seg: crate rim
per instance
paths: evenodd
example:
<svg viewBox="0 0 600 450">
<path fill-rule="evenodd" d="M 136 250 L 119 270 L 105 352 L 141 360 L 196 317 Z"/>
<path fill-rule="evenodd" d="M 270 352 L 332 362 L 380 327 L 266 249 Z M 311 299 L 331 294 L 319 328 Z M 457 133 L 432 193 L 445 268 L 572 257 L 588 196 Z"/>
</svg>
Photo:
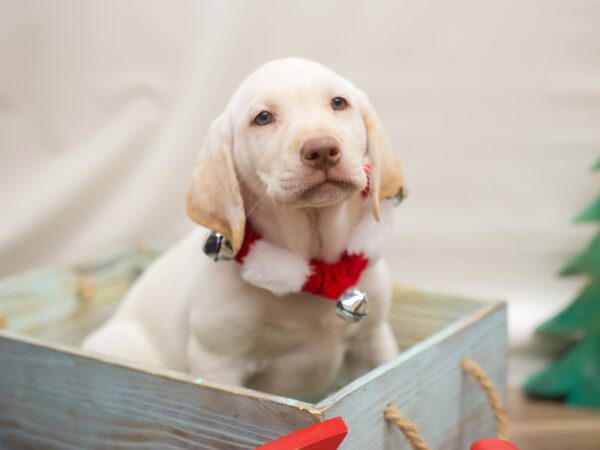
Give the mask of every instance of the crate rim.
<svg viewBox="0 0 600 450">
<path fill-rule="evenodd" d="M 395 285 L 393 289 L 401 289 L 405 291 L 425 292 L 429 291 L 444 295 L 452 295 L 481 306 L 462 317 L 450 323 L 435 333 L 402 352 L 392 360 L 364 374 L 343 387 L 315 403 L 308 402 L 288 397 L 275 395 L 252 389 L 209 381 L 178 371 L 150 367 L 95 353 L 75 347 L 62 344 L 47 342 L 42 339 L 7 330 L 0 330 L 0 338 L 7 339 L 57 352 L 65 353 L 96 362 L 115 366 L 159 377 L 174 382 L 191 384 L 224 393 L 252 398 L 264 402 L 275 403 L 297 409 L 314 416 L 317 420 L 322 421 L 325 413 L 339 402 L 391 370 L 400 366 L 426 350 L 456 334 L 485 317 L 499 310 L 505 310 L 507 306 L 506 302 L 501 300 L 488 300 L 449 294 L 437 290 L 409 287 L 402 285 Z"/>
</svg>

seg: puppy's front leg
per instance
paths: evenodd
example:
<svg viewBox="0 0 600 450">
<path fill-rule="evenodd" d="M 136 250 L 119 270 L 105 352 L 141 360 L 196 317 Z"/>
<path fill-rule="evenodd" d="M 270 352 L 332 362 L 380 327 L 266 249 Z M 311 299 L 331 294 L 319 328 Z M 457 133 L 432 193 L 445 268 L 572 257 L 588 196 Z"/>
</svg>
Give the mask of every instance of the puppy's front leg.
<svg viewBox="0 0 600 450">
<path fill-rule="evenodd" d="M 346 367 L 353 379 L 394 358 L 398 353 L 398 347 L 390 326 L 386 321 L 354 337 L 350 344 L 350 347 L 345 356 L 345 363 Z"/>
<path fill-rule="evenodd" d="M 241 358 L 231 356 L 217 355 L 204 349 L 198 342 L 197 338 L 193 335 L 189 337 L 187 353 L 188 367 L 188 372 L 194 376 L 205 378 L 206 380 L 236 386 L 244 386 L 250 375 L 247 364 L 244 364 Z"/>
<path fill-rule="evenodd" d="M 106 323 L 100 328 L 85 338 L 82 344 L 83 349 L 118 358 L 126 361 L 139 363 L 148 366 L 158 368 L 169 368 L 168 361 L 161 355 L 160 348 L 157 347 L 152 340 L 151 335 L 144 327 L 142 323 L 133 319 L 116 316 Z"/>
</svg>

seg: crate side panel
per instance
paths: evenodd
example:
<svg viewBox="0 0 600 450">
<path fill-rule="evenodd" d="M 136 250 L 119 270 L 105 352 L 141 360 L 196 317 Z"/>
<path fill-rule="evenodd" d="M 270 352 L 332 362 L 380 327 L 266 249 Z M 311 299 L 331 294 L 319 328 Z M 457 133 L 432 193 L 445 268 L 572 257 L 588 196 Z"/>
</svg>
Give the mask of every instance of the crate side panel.
<svg viewBox="0 0 600 450">
<path fill-rule="evenodd" d="M 318 422 L 319 415 L 292 405 L 232 393 L 193 383 L 161 376 L 79 355 L 0 336 L 0 448 L 124 448 L 249 449 L 297 429 Z"/>
<path fill-rule="evenodd" d="M 421 289 L 408 288 L 404 286 L 395 286 L 392 304 L 389 317 L 389 321 L 396 337 L 400 349 L 405 350 L 433 335 L 453 323 L 480 309 L 485 305 L 484 301 L 466 298 L 454 295 Z"/>
<path fill-rule="evenodd" d="M 79 344 L 83 337 L 99 326 L 114 310 L 120 300 L 135 280 L 158 255 L 158 251 L 147 248 L 130 248 L 124 250 L 109 252 L 86 262 L 62 269 L 38 272 L 16 277 L 0 282 L 0 326 L 2 328 L 36 337 L 51 342 L 75 345 Z"/>
<path fill-rule="evenodd" d="M 332 404 L 325 412 L 325 418 L 340 416 L 347 422 L 349 435 L 340 448 L 344 450 L 372 448 L 391 450 L 405 449 L 410 450 L 410 446 L 399 430 L 387 424 L 383 417 L 383 409 L 389 403 L 393 403 L 401 412 L 415 423 L 432 449 L 463 450 L 479 438 L 493 436 L 495 432 L 494 419 L 484 393 L 460 368 L 460 360 L 464 357 L 472 358 L 485 368 L 506 400 L 507 343 L 506 322 L 506 310 L 503 306 L 471 323 L 466 321 L 456 324 L 455 329 L 441 340 L 430 339 L 436 345 L 430 345 L 426 342 L 409 351 L 412 355 L 373 378 L 363 386 Z"/>
<path fill-rule="evenodd" d="M 454 323 L 482 309 L 489 302 L 424 289 L 412 288 L 400 285 L 394 285 L 393 296 L 388 321 L 392 329 L 401 354 L 430 337 L 435 335 Z M 335 393 L 325 398 L 316 405 L 319 407 L 327 407 L 340 391 L 347 387 L 353 380 L 347 372 L 342 372 L 331 387 Z"/>
</svg>

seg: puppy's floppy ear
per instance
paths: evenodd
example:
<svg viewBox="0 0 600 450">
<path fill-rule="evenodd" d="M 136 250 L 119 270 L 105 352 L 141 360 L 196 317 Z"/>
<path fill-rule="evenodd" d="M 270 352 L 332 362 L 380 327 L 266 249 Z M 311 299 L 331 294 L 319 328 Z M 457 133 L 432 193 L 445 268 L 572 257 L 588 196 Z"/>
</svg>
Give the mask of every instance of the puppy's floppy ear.
<svg viewBox="0 0 600 450">
<path fill-rule="evenodd" d="M 192 181 L 187 200 L 187 213 L 195 222 L 212 230 L 220 232 L 231 241 L 234 253 L 238 252 L 243 242 L 245 223 L 245 213 L 238 179 L 236 173 L 233 158 L 233 134 L 230 119 L 227 113 L 223 113 L 211 125 L 198 156 L 193 173 Z"/>
<path fill-rule="evenodd" d="M 381 122 L 365 93 L 357 89 L 358 105 L 362 115 L 367 134 L 367 151 L 371 164 L 371 191 L 373 195 L 373 214 L 379 221 L 379 200 L 395 196 L 403 186 L 404 182 L 401 165 L 396 155 L 391 143 L 384 130 Z"/>
</svg>

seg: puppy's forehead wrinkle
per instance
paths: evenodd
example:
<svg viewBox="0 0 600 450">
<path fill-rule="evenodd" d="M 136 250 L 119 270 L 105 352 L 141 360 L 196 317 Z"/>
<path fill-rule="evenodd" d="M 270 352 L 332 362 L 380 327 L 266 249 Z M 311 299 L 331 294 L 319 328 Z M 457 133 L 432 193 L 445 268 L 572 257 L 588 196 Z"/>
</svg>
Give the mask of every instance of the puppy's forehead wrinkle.
<svg viewBox="0 0 600 450">
<path fill-rule="evenodd" d="M 279 103 L 277 95 L 270 95 L 265 92 L 261 92 L 252 98 L 246 99 L 244 100 L 247 111 L 247 115 L 254 116 L 262 111 L 267 111 L 273 114 L 273 115 L 277 115 L 279 111 Z"/>
<path fill-rule="evenodd" d="M 246 78 L 234 93 L 229 103 L 238 111 L 240 106 L 245 106 L 263 104 L 270 107 L 276 107 L 278 100 L 294 93 L 304 99 L 314 100 L 316 88 L 323 96 L 325 100 L 327 96 L 348 96 L 352 92 L 351 83 L 329 69 L 315 62 L 297 58 L 286 58 L 268 63 L 260 67 Z"/>
</svg>

